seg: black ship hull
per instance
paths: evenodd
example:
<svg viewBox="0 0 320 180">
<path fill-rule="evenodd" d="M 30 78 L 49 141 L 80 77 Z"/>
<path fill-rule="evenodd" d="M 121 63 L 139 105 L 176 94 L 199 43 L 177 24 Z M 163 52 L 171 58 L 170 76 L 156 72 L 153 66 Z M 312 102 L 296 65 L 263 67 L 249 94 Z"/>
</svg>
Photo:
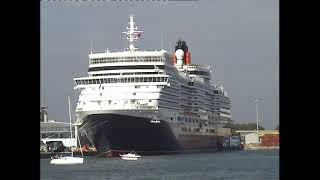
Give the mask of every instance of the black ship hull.
<svg viewBox="0 0 320 180">
<path fill-rule="evenodd" d="M 174 135 L 168 123 L 164 121 L 160 123 L 150 123 L 151 119 L 115 114 L 92 114 L 84 118 L 82 128 L 89 141 L 93 144 L 100 153 L 109 156 L 118 156 L 119 153 L 124 152 L 135 151 L 141 154 L 165 154 L 186 152 L 207 151 L 217 150 L 219 147 L 218 137 L 210 135 L 181 135 L 177 137 Z"/>
</svg>

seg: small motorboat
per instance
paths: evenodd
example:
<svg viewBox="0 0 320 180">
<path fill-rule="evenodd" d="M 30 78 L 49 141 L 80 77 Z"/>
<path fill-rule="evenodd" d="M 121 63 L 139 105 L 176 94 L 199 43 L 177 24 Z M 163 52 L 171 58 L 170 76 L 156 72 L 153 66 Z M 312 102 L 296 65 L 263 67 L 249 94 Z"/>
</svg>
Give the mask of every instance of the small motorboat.
<svg viewBox="0 0 320 180">
<path fill-rule="evenodd" d="M 119 154 L 123 160 L 138 160 L 136 159 L 140 158 L 142 157 L 134 152 L 130 152 L 126 154 Z"/>
<path fill-rule="evenodd" d="M 156 119 L 155 119 L 154 119 L 149 122 L 156 124 L 162 123 L 158 120 Z"/>
<path fill-rule="evenodd" d="M 157 124 L 161 123 L 157 118 L 155 115 L 154 118 L 149 122 L 156 124 Z"/>
</svg>

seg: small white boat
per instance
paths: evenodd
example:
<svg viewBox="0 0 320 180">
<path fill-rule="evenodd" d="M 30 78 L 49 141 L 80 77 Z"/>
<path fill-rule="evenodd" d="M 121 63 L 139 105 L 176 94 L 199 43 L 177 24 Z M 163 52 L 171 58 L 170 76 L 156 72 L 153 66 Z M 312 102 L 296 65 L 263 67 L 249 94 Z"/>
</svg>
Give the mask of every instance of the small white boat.
<svg viewBox="0 0 320 180">
<path fill-rule="evenodd" d="M 140 158 L 142 157 L 134 152 L 130 152 L 126 154 L 120 154 L 121 158 L 125 160 L 138 160 L 136 159 Z"/>
<path fill-rule="evenodd" d="M 78 157 L 74 157 L 73 155 L 73 151 L 71 147 L 71 155 L 61 155 L 63 154 L 58 155 L 58 154 L 51 158 L 50 164 L 61 165 L 81 164 L 83 164 L 83 162 L 84 158 Z M 70 99 L 68 95 L 69 114 L 70 124 L 70 136 L 72 140 L 72 124 L 71 120 Z M 77 136 L 76 138 L 78 138 Z M 82 154 L 82 151 L 81 152 Z"/>
<path fill-rule="evenodd" d="M 149 122 L 156 124 L 161 123 L 157 118 L 155 115 L 154 118 Z"/>
<path fill-rule="evenodd" d="M 56 158 L 52 158 L 52 161 L 51 159 L 50 164 L 62 165 L 77 164 L 83 164 L 83 158 L 79 157 L 67 156 L 60 156 Z"/>
<path fill-rule="evenodd" d="M 154 120 L 154 119 L 149 122 L 156 124 L 162 123 L 158 120 Z"/>
</svg>

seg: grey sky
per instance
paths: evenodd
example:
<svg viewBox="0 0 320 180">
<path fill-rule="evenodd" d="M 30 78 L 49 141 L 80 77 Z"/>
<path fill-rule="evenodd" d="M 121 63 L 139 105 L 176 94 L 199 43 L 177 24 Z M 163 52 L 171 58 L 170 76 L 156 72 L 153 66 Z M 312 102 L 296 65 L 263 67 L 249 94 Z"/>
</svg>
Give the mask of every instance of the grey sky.
<svg viewBox="0 0 320 180">
<path fill-rule="evenodd" d="M 150 50 L 161 50 L 161 32 L 163 32 L 163 45 L 165 50 L 173 49 L 176 40 L 180 37 L 186 41 L 192 56 L 192 63 L 210 65 L 213 69 L 213 79 L 217 85 L 223 84 L 231 98 L 233 119 L 237 122 L 256 122 L 256 115 L 254 98 L 258 97 L 263 99 L 259 106 L 260 124 L 267 128 L 275 128 L 279 121 L 279 0 L 201 0 L 193 2 L 105 2 L 41 2 L 41 105 L 48 106 L 49 119 L 54 119 L 58 121 L 68 121 L 68 112 L 67 95 L 71 97 L 74 110 L 77 99 L 78 91 L 73 90 L 73 77 L 87 76 L 88 64 L 88 54 L 90 50 L 90 40 L 93 40 L 93 52 L 102 52 L 108 48 L 112 51 L 122 50 L 128 46 L 125 36 L 121 32 L 126 30 L 129 15 L 134 14 L 138 28 L 144 31 L 141 38 L 136 44 L 139 48 Z"/>
</svg>

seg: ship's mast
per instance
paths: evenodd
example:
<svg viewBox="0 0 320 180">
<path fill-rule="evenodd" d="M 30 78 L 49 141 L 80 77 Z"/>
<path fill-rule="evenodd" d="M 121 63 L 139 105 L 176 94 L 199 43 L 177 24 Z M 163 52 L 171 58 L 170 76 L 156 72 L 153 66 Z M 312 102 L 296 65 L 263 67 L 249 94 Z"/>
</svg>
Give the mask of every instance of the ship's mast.
<svg viewBox="0 0 320 180">
<path fill-rule="evenodd" d="M 133 51 L 137 49 L 136 47 L 135 49 L 133 42 L 138 39 L 141 35 L 142 31 L 137 30 L 137 26 L 135 26 L 134 17 L 132 14 L 129 18 L 129 23 L 128 21 L 129 27 L 127 27 L 128 32 L 121 32 L 127 35 L 127 39 L 129 42 L 129 51 Z"/>
</svg>

